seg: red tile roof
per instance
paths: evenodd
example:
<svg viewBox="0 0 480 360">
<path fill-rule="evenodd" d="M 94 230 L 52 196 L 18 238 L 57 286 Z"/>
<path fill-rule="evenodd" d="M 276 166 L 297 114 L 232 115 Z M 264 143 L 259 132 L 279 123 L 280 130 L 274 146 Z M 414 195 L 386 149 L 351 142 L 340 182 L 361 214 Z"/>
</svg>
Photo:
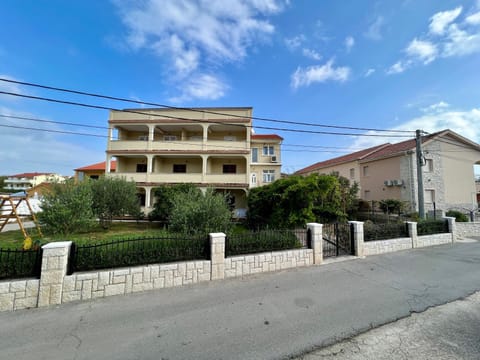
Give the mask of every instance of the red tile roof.
<svg viewBox="0 0 480 360">
<path fill-rule="evenodd" d="M 106 161 L 94 164 L 79 168 L 73 170 L 78 171 L 90 171 L 99 170 L 97 171 L 103 170 L 103 172 L 106 168 Z M 111 161 L 111 170 L 115 170 L 116 168 L 116 161 Z"/>
<path fill-rule="evenodd" d="M 324 168 L 349 162 L 361 160 L 365 158 L 371 154 L 386 147 L 391 144 L 387 143 L 385 144 L 379 145 L 366 149 L 338 157 L 320 162 L 314 164 L 305 168 L 296 171 L 296 174 L 301 174 L 306 173 Z"/>
<path fill-rule="evenodd" d="M 254 140 L 259 140 L 263 139 L 270 140 L 283 140 L 283 138 L 276 134 L 253 134 L 255 135 L 251 135 L 251 139 Z"/>
<path fill-rule="evenodd" d="M 44 175 L 48 175 L 53 173 L 45 172 L 31 172 L 29 173 L 23 173 L 9 176 L 9 177 L 22 178 L 34 178 L 35 176 Z"/>
</svg>

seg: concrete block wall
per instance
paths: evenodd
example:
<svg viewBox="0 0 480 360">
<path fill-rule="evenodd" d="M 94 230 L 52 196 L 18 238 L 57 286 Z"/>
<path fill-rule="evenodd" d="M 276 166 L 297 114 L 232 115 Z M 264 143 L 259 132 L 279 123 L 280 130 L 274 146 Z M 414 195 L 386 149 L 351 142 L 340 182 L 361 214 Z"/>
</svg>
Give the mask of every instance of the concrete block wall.
<svg viewBox="0 0 480 360">
<path fill-rule="evenodd" d="M 211 265 L 210 261 L 190 261 L 184 262 L 165 264 L 158 264 L 125 268 L 120 268 L 102 271 L 96 271 L 74 274 L 69 276 L 65 276 L 63 284 L 63 293 L 62 302 L 67 302 L 97 298 L 163 288 L 187 285 L 211 280 Z"/>
<path fill-rule="evenodd" d="M 408 249 L 412 249 L 412 240 L 409 236 L 409 238 L 401 238 L 385 240 L 373 241 L 369 241 L 364 243 L 364 255 L 366 256 L 375 255 L 392 252 L 404 250 Z"/>
<path fill-rule="evenodd" d="M 445 234 L 426 235 L 422 236 L 418 236 L 417 245 L 416 247 L 420 248 L 421 247 L 425 247 L 439 245 L 448 243 L 452 243 L 452 235 L 449 233 L 443 233 Z"/>
</svg>

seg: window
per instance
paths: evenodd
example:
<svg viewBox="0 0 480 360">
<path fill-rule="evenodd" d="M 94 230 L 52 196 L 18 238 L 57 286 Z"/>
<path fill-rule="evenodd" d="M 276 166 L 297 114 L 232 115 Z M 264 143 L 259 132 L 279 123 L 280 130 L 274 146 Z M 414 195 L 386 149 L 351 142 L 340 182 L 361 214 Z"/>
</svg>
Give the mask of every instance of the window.
<svg viewBox="0 0 480 360">
<path fill-rule="evenodd" d="M 175 141 L 177 140 L 177 136 L 173 135 L 164 135 L 164 141 Z"/>
<path fill-rule="evenodd" d="M 235 174 L 236 172 L 236 165 L 234 164 L 224 164 L 223 167 L 223 173 L 226 174 Z"/>
<path fill-rule="evenodd" d="M 433 159 L 425 159 L 425 171 L 428 172 L 433 172 Z"/>
<path fill-rule="evenodd" d="M 258 148 L 252 148 L 252 160 L 250 160 L 254 163 L 258 162 Z"/>
<path fill-rule="evenodd" d="M 229 136 L 224 136 L 224 141 L 236 141 L 236 136 L 235 136 L 227 135 Z"/>
<path fill-rule="evenodd" d="M 274 155 L 274 146 L 263 146 L 263 155 L 265 156 L 269 156 Z"/>
<path fill-rule="evenodd" d="M 97 180 L 99 179 L 99 175 L 92 175 L 91 174 L 90 179 Z"/>
<path fill-rule="evenodd" d="M 269 183 L 274 181 L 275 179 L 275 170 L 263 170 L 263 182 L 265 183 Z"/>
<path fill-rule="evenodd" d="M 369 168 L 368 166 L 364 166 L 363 169 L 363 176 L 368 176 L 369 174 Z"/>
<path fill-rule="evenodd" d="M 364 193 L 364 200 L 370 200 L 371 198 L 371 194 L 370 190 L 365 190 Z"/>
<path fill-rule="evenodd" d="M 352 168 L 350 170 L 350 178 L 352 178 L 352 180 L 355 176 L 355 170 L 356 169 Z"/>
<path fill-rule="evenodd" d="M 145 193 L 137 193 L 137 196 L 140 206 L 145 206 L 146 204 L 146 197 Z"/>
<path fill-rule="evenodd" d="M 186 164 L 173 164 L 173 173 L 186 173 Z"/>
<path fill-rule="evenodd" d="M 425 203 L 434 203 L 435 201 L 435 191 L 433 190 L 425 190 L 424 193 L 424 199 Z"/>
<path fill-rule="evenodd" d="M 257 182 L 257 177 L 256 173 L 252 173 L 251 176 L 251 186 L 256 186 Z"/>
<path fill-rule="evenodd" d="M 136 167 L 136 172 L 139 173 L 146 173 L 147 171 L 147 164 L 137 164 Z"/>
</svg>

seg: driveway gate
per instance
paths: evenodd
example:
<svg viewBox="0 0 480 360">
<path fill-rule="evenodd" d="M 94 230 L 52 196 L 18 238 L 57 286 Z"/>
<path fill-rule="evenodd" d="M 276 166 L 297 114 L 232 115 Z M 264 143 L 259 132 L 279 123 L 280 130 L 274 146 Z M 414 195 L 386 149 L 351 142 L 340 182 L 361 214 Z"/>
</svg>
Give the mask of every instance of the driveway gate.
<svg viewBox="0 0 480 360">
<path fill-rule="evenodd" d="M 351 224 L 345 223 L 333 223 L 329 224 L 323 224 L 323 257 L 334 257 L 342 255 L 354 255 L 354 249 L 353 232 Z"/>
</svg>

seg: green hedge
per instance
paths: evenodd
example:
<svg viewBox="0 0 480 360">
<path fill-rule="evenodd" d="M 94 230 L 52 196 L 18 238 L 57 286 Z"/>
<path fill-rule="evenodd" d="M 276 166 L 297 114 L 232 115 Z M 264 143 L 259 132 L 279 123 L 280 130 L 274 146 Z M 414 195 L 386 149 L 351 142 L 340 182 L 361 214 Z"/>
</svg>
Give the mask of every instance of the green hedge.
<svg viewBox="0 0 480 360">
<path fill-rule="evenodd" d="M 447 220 L 443 219 L 444 220 L 423 220 L 418 222 L 417 225 L 417 235 L 421 236 L 422 235 L 428 235 L 442 233 L 447 233 L 449 232 Z"/>
<path fill-rule="evenodd" d="M 406 223 L 394 223 L 376 224 L 370 221 L 366 221 L 364 224 L 364 241 L 372 241 L 390 239 L 408 237 L 408 229 Z"/>
<path fill-rule="evenodd" d="M 238 234 L 234 234 L 227 237 L 226 246 L 226 256 L 231 256 L 245 254 L 293 249 L 302 248 L 303 244 L 300 240 L 305 232 L 301 230 L 261 230 Z"/>
</svg>

